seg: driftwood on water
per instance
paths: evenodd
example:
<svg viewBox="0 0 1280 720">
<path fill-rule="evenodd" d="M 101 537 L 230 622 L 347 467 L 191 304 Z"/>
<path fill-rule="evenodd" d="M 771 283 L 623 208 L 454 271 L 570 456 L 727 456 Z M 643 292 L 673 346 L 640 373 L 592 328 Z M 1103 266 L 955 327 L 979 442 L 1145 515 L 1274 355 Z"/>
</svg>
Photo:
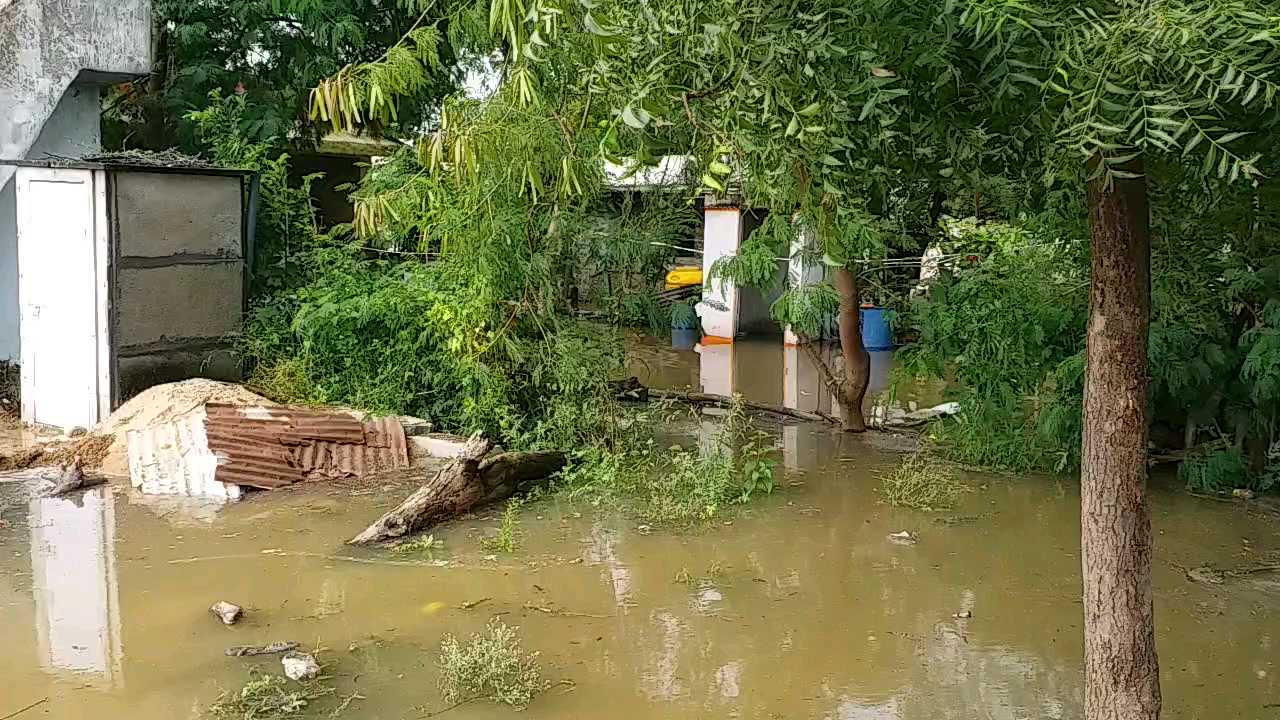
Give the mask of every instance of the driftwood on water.
<svg viewBox="0 0 1280 720">
<path fill-rule="evenodd" d="M 768 404 L 751 401 L 744 398 L 740 400 L 742 406 L 753 411 L 808 422 L 820 422 L 833 423 L 838 421 L 830 416 Z M 710 405 L 727 407 L 733 404 L 734 398 L 715 394 L 661 390 L 650 388 L 648 392 L 650 397 L 660 399 L 670 399 L 697 405 Z"/>
<path fill-rule="evenodd" d="M 476 437 L 468 441 L 461 455 L 442 470 L 395 508 L 384 515 L 351 540 L 348 544 L 361 545 L 383 542 L 426 530 L 435 525 L 463 514 L 477 507 L 527 491 L 564 467 L 566 457 L 560 452 L 525 452 L 503 453 L 484 458 L 492 448 L 492 441 Z"/>
</svg>

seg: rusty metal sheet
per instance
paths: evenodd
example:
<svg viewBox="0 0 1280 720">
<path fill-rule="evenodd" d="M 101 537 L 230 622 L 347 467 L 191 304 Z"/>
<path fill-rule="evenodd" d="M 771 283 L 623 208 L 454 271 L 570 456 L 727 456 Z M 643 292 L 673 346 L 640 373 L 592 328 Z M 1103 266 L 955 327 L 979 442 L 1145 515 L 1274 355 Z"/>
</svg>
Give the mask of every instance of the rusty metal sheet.
<svg viewBox="0 0 1280 720">
<path fill-rule="evenodd" d="M 362 476 L 370 472 L 405 468 L 409 466 L 407 444 L 402 427 L 396 418 L 384 418 L 363 422 L 341 411 L 281 406 L 243 406 L 209 402 L 206 406 L 206 429 L 209 447 L 220 459 L 217 475 L 218 481 L 273 490 L 300 481 Z"/>
</svg>

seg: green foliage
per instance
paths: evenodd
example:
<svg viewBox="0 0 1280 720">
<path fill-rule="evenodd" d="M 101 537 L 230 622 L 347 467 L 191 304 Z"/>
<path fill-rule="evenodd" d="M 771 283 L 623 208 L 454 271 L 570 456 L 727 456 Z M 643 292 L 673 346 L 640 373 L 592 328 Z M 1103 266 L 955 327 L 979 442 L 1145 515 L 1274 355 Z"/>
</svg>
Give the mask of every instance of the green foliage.
<svg viewBox="0 0 1280 720">
<path fill-rule="evenodd" d="M 474 50 L 485 56 L 491 44 L 481 25 L 467 16 L 478 12 L 473 2 L 428 2 L 415 0 L 156 0 L 152 5 L 151 30 L 156 51 L 152 73 L 140 80 L 114 87 L 106 102 L 106 145 L 196 149 L 195 139 L 182 119 L 189 109 L 203 107 L 210 92 L 242 95 L 246 111 L 237 118 L 238 133 L 252 143 L 283 143 L 303 128 L 309 91 L 321 80 L 349 64 L 372 60 L 397 45 L 411 28 L 410 43 L 445 19 L 448 35 L 414 47 L 434 50 L 418 81 L 402 89 L 412 93 L 400 104 L 397 118 L 371 128 L 391 135 L 410 134 L 436 109 L 438 99 L 458 87 L 463 77 L 451 69 Z"/>
<path fill-rule="evenodd" d="M 223 692 L 208 709 L 206 715 L 216 720 L 285 720 L 302 717 L 315 700 L 334 694 L 334 689 L 315 682 L 295 684 L 281 676 L 252 673 L 249 680 L 239 690 Z"/>
<path fill-rule="evenodd" d="M 903 507 L 917 510 L 934 511 L 947 510 L 955 507 L 964 491 L 964 487 L 951 467 L 925 454 L 921 453 L 909 457 L 903 461 L 891 472 L 881 478 L 881 492 L 887 502 L 896 507 Z"/>
<path fill-rule="evenodd" d="M 482 547 L 490 552 L 513 553 L 518 549 L 523 534 L 520 528 L 520 520 L 519 516 L 525 503 L 524 498 L 513 498 L 507 502 L 501 515 L 498 529 L 496 534 L 482 540 Z"/>
<path fill-rule="evenodd" d="M 316 221 L 310 197 L 310 187 L 314 177 L 304 178 L 300 185 L 294 186 L 289 183 L 289 155 L 275 153 L 269 139 L 262 142 L 247 140 L 242 129 L 247 108 L 244 96 L 223 97 L 216 89 L 206 99 L 206 110 L 188 112 L 186 118 L 193 123 L 199 140 L 212 160 L 222 166 L 256 171 L 259 175 L 259 207 L 252 270 L 251 295 L 255 297 L 277 292 L 305 279 L 303 263 L 305 253 L 316 244 Z"/>
<path fill-rule="evenodd" d="M 543 678 L 537 661 L 537 654 L 523 650 L 516 628 L 494 619 L 482 634 L 473 634 L 468 641 L 462 642 L 452 634 L 446 635 L 442 641 L 439 661 L 440 685 L 445 701 L 451 703 L 482 698 L 519 708 L 525 707 L 539 694 L 550 686 Z"/>
<path fill-rule="evenodd" d="M 570 497 L 590 498 L 595 504 L 621 508 L 651 524 L 668 525 L 688 525 L 714 518 L 732 504 L 746 504 L 759 495 L 772 493 L 776 486 L 776 451 L 770 434 L 755 429 L 739 399 L 724 417 L 715 436 L 702 447 L 691 449 L 677 446 L 659 450 L 653 438 L 641 443 L 638 436 L 632 436 L 626 443 L 609 448 L 596 447 L 580 453 L 557 481 L 557 487 Z M 642 414 L 634 419 L 636 424 L 652 421 L 651 417 Z"/>
<path fill-rule="evenodd" d="M 770 309 L 771 317 L 782 326 L 790 326 L 797 332 L 810 337 L 819 337 L 827 323 L 839 309 L 840 299 L 836 290 L 827 282 L 797 287 L 783 293 Z"/>
<path fill-rule="evenodd" d="M 916 301 L 908 320 L 919 339 L 900 353 L 904 374 L 952 379 L 959 385 L 961 412 L 957 418 L 937 424 L 933 430 L 941 452 L 958 462 L 1010 469 L 1070 469 L 1078 459 L 1082 356 L 1086 306 L 1087 268 L 1080 258 L 1081 241 L 1074 236 L 1028 236 L 1026 227 L 980 226 L 969 231 L 980 235 L 972 239 L 960 228 L 956 247 L 985 248 L 991 253 L 976 264 L 945 275 L 931 290 L 931 297 Z"/>
<path fill-rule="evenodd" d="M 392 551 L 398 554 L 424 554 L 430 556 L 437 550 L 442 549 L 444 545 L 443 540 L 435 538 L 433 534 L 425 534 L 403 542 L 398 543 L 393 546 Z"/>
<path fill-rule="evenodd" d="M 254 380 L 268 379 L 263 391 L 286 390 L 300 394 L 276 399 L 347 405 L 373 411 L 424 417 L 441 429 L 466 434 L 479 431 L 514 446 L 572 446 L 586 438 L 598 438 L 609 433 L 616 411 L 606 379 L 620 366 L 619 344 L 608 333 L 557 317 L 522 316 L 519 307 L 487 300 L 467 268 L 445 260 L 431 265 L 363 259 L 342 248 L 316 251 L 317 268 L 311 283 L 288 294 L 286 298 L 261 304 L 252 311 L 241 350 L 255 370 Z"/>
<path fill-rule="evenodd" d="M 1183 462 L 1178 469 L 1179 479 L 1183 481 L 1189 490 L 1206 493 L 1211 493 L 1240 488 L 1248 487 L 1248 463 L 1243 453 L 1235 448 L 1225 448 L 1198 455 Z"/>
<path fill-rule="evenodd" d="M 979 37 L 1009 50 L 1010 56 L 1023 58 L 1048 71 L 1040 75 L 1048 91 L 1062 98 L 1055 125 L 1064 144 L 1079 153 L 1080 158 L 1105 158 L 1093 171 L 1112 177 L 1129 176 L 1124 163 L 1143 154 L 1185 157 L 1199 148 L 1204 174 L 1230 180 L 1261 176 L 1257 163 L 1260 157 L 1237 143 L 1253 128 L 1253 117 L 1263 118 L 1273 109 L 1279 86 L 1269 78 L 1277 68 L 1277 48 L 1280 42 L 1268 3 L 1219 2 L 1215 0 L 1186 0 L 1174 3 L 1123 2 L 1113 3 L 1087 2 L 1069 8 L 1045 2 L 1042 7 L 1009 2 L 995 12 L 999 17 L 1021 23 L 1024 27 L 997 22 L 978 29 Z M 1053 34 L 1047 45 L 1039 43 L 1039 33 Z M 1001 26 L 1008 28 L 1004 38 L 996 38 Z M 973 13 L 972 21 L 981 24 L 980 13 Z M 1014 80 L 1017 73 L 1008 73 L 1005 79 Z"/>
</svg>

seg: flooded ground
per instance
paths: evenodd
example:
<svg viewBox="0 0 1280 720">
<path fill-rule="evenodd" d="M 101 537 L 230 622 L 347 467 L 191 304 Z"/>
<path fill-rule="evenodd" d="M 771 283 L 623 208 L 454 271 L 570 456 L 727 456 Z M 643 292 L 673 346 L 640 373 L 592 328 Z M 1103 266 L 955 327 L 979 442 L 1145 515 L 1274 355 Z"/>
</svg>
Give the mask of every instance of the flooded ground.
<svg viewBox="0 0 1280 720">
<path fill-rule="evenodd" d="M 832 719 L 1073 718 L 1082 714 L 1077 485 L 1071 479 L 969 475 L 973 491 L 955 514 L 942 516 L 895 510 L 878 503 L 876 476 L 898 460 L 873 437 L 844 436 L 824 426 L 775 427 L 789 485 L 726 523 L 689 533 L 645 532 L 632 522 L 549 501 L 532 506 L 523 520 L 523 545 L 515 555 L 489 556 L 478 540 L 496 524 L 491 516 L 458 522 L 436 533 L 445 546 L 431 557 L 351 550 L 341 543 L 406 494 L 412 479 L 355 489 L 316 485 L 215 509 L 143 498 L 101 488 L 70 499 L 24 499 L 13 485 L 0 484 L 0 697 L 0 716 L 47 697 L 20 718 L 168 720 L 193 717 L 223 689 L 240 685 L 250 667 L 278 668 L 278 660 L 225 658 L 225 647 L 290 639 L 325 649 L 320 656 L 340 693 L 360 692 L 345 718 L 413 719 L 442 708 L 434 663 L 442 635 L 478 631 L 495 614 L 516 625 L 552 680 L 565 680 L 524 711 L 532 718 L 828 718 Z M 1239 505 L 1195 500 L 1158 481 L 1153 498 L 1157 543 L 1155 587 L 1166 712 L 1168 718 L 1280 718 L 1280 575 L 1262 573 L 1216 585 L 1189 582 L 1184 570 L 1201 565 L 1241 566 L 1280 552 L 1276 521 Z M 731 346 L 729 387 L 774 404 L 786 401 L 784 349 L 764 342 Z M 725 381 L 723 356 L 647 346 L 635 354 L 646 381 L 673 387 Z M 206 609 L 219 598 L 245 605 L 248 617 L 233 628 L 222 627 Z M 510 718 L 512 710 L 475 702 L 449 711 L 450 719 Z M 915 546 L 891 544 L 885 536 L 906 528 L 919 536 Z"/>
</svg>

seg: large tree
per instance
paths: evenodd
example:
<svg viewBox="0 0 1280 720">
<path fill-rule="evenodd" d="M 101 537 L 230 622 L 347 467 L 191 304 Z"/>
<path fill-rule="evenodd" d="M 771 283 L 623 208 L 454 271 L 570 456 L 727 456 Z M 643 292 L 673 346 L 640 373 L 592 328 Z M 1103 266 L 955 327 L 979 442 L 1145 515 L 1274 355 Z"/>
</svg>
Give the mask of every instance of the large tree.
<svg viewBox="0 0 1280 720">
<path fill-rule="evenodd" d="M 965 48 L 967 32 L 954 16 L 940 15 L 941 3 L 819 1 L 800 4 L 784 0 L 758 2 L 657 0 L 642 5 L 621 0 L 603 0 L 580 16 L 597 51 L 583 88 L 609 102 L 624 152 L 642 162 L 667 152 L 690 153 L 700 161 L 705 188 L 716 193 L 738 184 L 748 203 L 770 209 L 771 219 L 714 273 L 745 285 L 773 282 L 778 257 L 827 266 L 829 281 L 787 290 L 773 309 L 774 318 L 811 337 L 833 312 L 838 320 L 843 378 L 812 352 L 840 405 L 846 430 L 865 431 L 862 406 L 870 369 L 859 326 L 863 271 L 903 241 L 913 218 L 927 213 L 940 189 L 959 183 L 991 160 L 982 125 L 999 125 L 1000 115 L 989 111 L 994 100 L 975 85 L 978 58 Z M 817 240 L 809 247 L 793 249 L 797 233 Z"/>
<path fill-rule="evenodd" d="M 1205 177 L 1234 182 L 1256 178 L 1258 155 L 1246 152 L 1248 131 L 1273 124 L 1278 86 L 1271 79 L 1280 64 L 1276 33 L 1280 4 L 1225 2 L 1211 0 L 1088 2 L 1026 4 L 1012 0 L 970 3 L 964 13 L 983 44 L 1006 62 L 992 64 L 991 85 L 1016 82 L 1028 74 L 1041 80 L 1046 91 L 1041 131 L 1063 154 L 1056 171 L 1065 179 L 1084 178 L 1087 188 L 1092 260 L 1081 472 L 1081 531 L 1085 626 L 1085 716 L 1090 720 L 1144 720 L 1159 717 L 1161 702 L 1151 583 L 1152 532 L 1147 494 L 1148 336 L 1150 310 L 1150 218 L 1147 168 L 1157 161 L 1189 164 Z M 1011 60 L 1032 72 L 1010 72 Z"/>
</svg>

